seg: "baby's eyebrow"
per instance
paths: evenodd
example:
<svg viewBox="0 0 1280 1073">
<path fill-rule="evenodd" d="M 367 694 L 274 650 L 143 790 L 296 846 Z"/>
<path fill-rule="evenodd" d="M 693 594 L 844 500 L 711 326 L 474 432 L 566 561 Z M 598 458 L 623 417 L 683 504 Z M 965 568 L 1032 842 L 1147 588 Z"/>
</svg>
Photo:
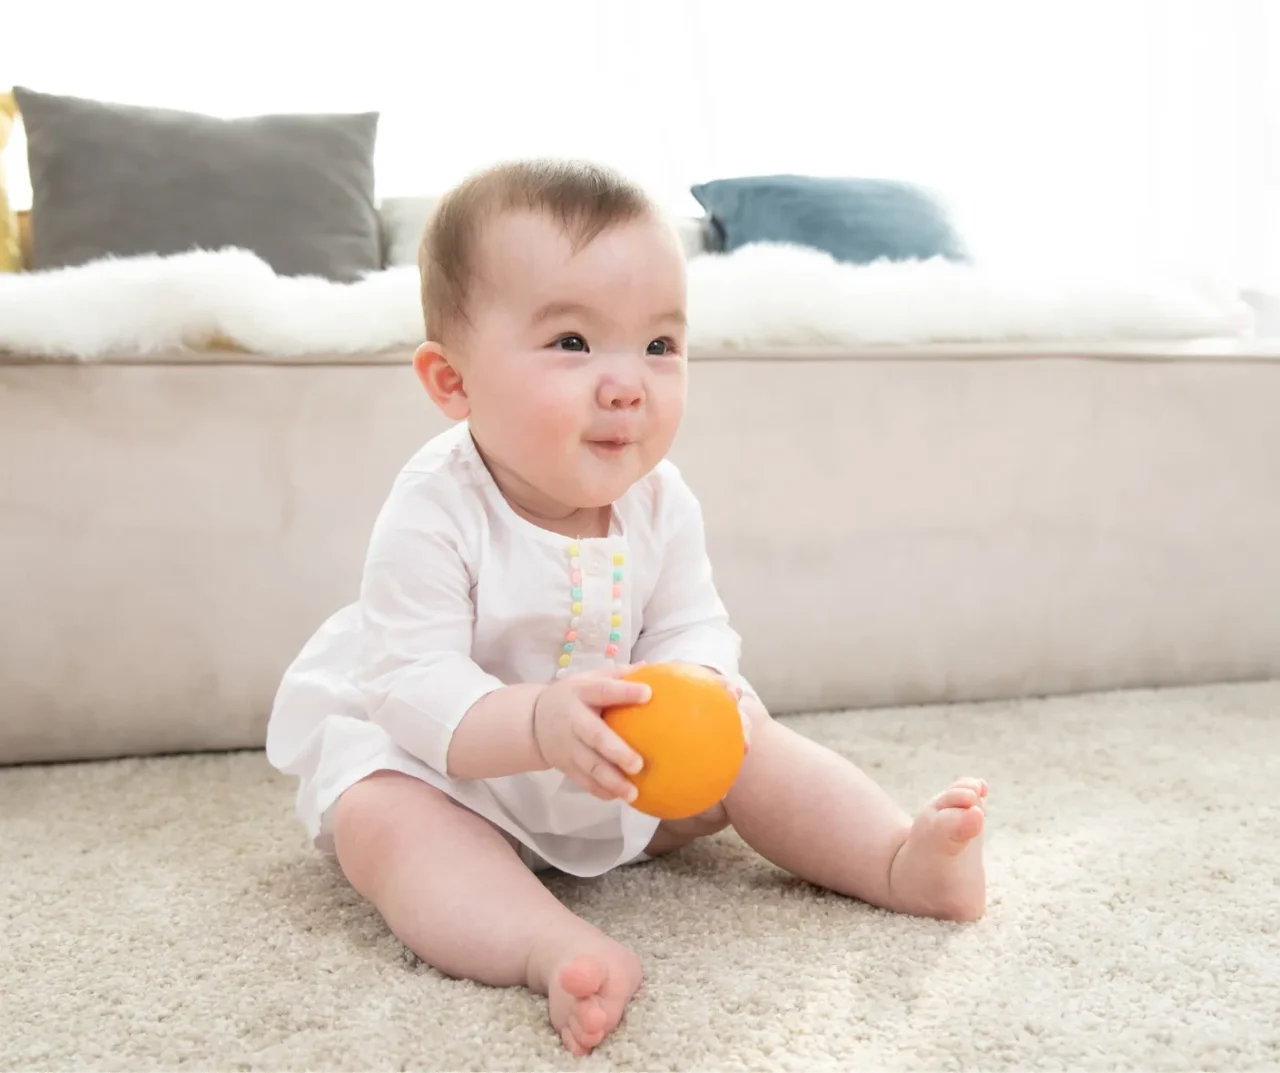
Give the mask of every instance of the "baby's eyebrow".
<svg viewBox="0 0 1280 1073">
<path fill-rule="evenodd" d="M 565 301 L 551 301 L 538 308 L 533 317 L 533 324 L 540 324 L 546 321 L 563 317 L 590 317 L 594 313 L 589 307 L 580 303 Z"/>
<path fill-rule="evenodd" d="M 533 324 L 539 325 L 547 321 L 565 317 L 588 319 L 595 316 L 595 311 L 588 305 L 570 301 L 554 300 L 544 304 L 537 309 L 532 319 Z M 653 324 L 670 323 L 682 328 L 687 327 L 687 319 L 685 311 L 681 309 L 674 309 L 653 317 Z"/>
</svg>

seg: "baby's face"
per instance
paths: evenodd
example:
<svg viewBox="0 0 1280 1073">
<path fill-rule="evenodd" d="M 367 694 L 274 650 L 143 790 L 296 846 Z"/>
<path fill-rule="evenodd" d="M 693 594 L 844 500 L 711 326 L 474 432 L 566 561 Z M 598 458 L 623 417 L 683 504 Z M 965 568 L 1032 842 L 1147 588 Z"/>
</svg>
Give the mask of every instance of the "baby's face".
<svg viewBox="0 0 1280 1073">
<path fill-rule="evenodd" d="M 468 302 L 469 322 L 458 347 L 471 428 L 501 484 L 525 509 L 548 519 L 614 502 L 667 455 L 683 415 L 686 388 L 684 259 L 675 234 L 661 220 L 641 219 L 611 227 L 576 252 L 562 228 L 546 215 L 531 213 L 509 213 L 487 225 L 479 252 L 479 273 Z"/>
</svg>

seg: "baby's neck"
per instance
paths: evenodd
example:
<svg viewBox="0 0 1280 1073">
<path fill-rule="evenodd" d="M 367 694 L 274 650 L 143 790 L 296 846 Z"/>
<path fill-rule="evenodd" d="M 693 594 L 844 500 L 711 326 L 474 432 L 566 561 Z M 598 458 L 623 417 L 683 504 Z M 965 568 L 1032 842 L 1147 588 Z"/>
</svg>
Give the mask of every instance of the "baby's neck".
<svg viewBox="0 0 1280 1073">
<path fill-rule="evenodd" d="M 582 539 L 602 538 L 609 534 L 612 516 L 612 508 L 608 506 L 597 508 L 585 508 L 563 517 L 545 517 L 526 509 L 507 495 L 508 502 L 516 513 L 532 524 L 567 537 Z"/>
<path fill-rule="evenodd" d="M 582 539 L 602 538 L 609 535 L 612 521 L 612 505 L 576 509 L 551 503 L 517 476 L 492 460 L 473 437 L 476 449 L 500 493 L 515 513 L 535 526 L 567 537 Z"/>
</svg>

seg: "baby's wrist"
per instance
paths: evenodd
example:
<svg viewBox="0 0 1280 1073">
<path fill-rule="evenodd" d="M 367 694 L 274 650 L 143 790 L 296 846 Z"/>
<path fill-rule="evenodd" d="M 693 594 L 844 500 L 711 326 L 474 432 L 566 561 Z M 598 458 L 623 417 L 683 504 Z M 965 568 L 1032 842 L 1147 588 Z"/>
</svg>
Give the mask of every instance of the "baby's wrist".
<svg viewBox="0 0 1280 1073">
<path fill-rule="evenodd" d="M 539 722 L 540 706 L 543 702 L 550 685 L 543 685 L 534 695 L 528 718 L 528 733 L 532 754 L 536 759 L 538 766 L 535 770 L 550 770 L 552 766 L 547 760 L 541 744 L 539 730 Z"/>
</svg>

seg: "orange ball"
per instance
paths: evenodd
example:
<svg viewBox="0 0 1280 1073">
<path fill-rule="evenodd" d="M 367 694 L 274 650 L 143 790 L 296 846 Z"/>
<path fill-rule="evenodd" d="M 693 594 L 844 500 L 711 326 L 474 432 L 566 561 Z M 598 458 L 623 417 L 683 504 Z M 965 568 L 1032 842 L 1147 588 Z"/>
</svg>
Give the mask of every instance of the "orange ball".
<svg viewBox="0 0 1280 1073">
<path fill-rule="evenodd" d="M 642 812 L 663 819 L 684 819 L 711 808 L 727 795 L 737 776 L 745 755 L 745 741 L 736 700 L 720 679 L 704 668 L 685 664 L 668 663 L 643 666 L 625 676 L 626 680 L 648 684 L 653 694 L 646 704 L 613 707 L 604 713 L 605 723 L 644 758 L 644 768 L 631 778 L 639 792 L 632 806 Z"/>
</svg>

